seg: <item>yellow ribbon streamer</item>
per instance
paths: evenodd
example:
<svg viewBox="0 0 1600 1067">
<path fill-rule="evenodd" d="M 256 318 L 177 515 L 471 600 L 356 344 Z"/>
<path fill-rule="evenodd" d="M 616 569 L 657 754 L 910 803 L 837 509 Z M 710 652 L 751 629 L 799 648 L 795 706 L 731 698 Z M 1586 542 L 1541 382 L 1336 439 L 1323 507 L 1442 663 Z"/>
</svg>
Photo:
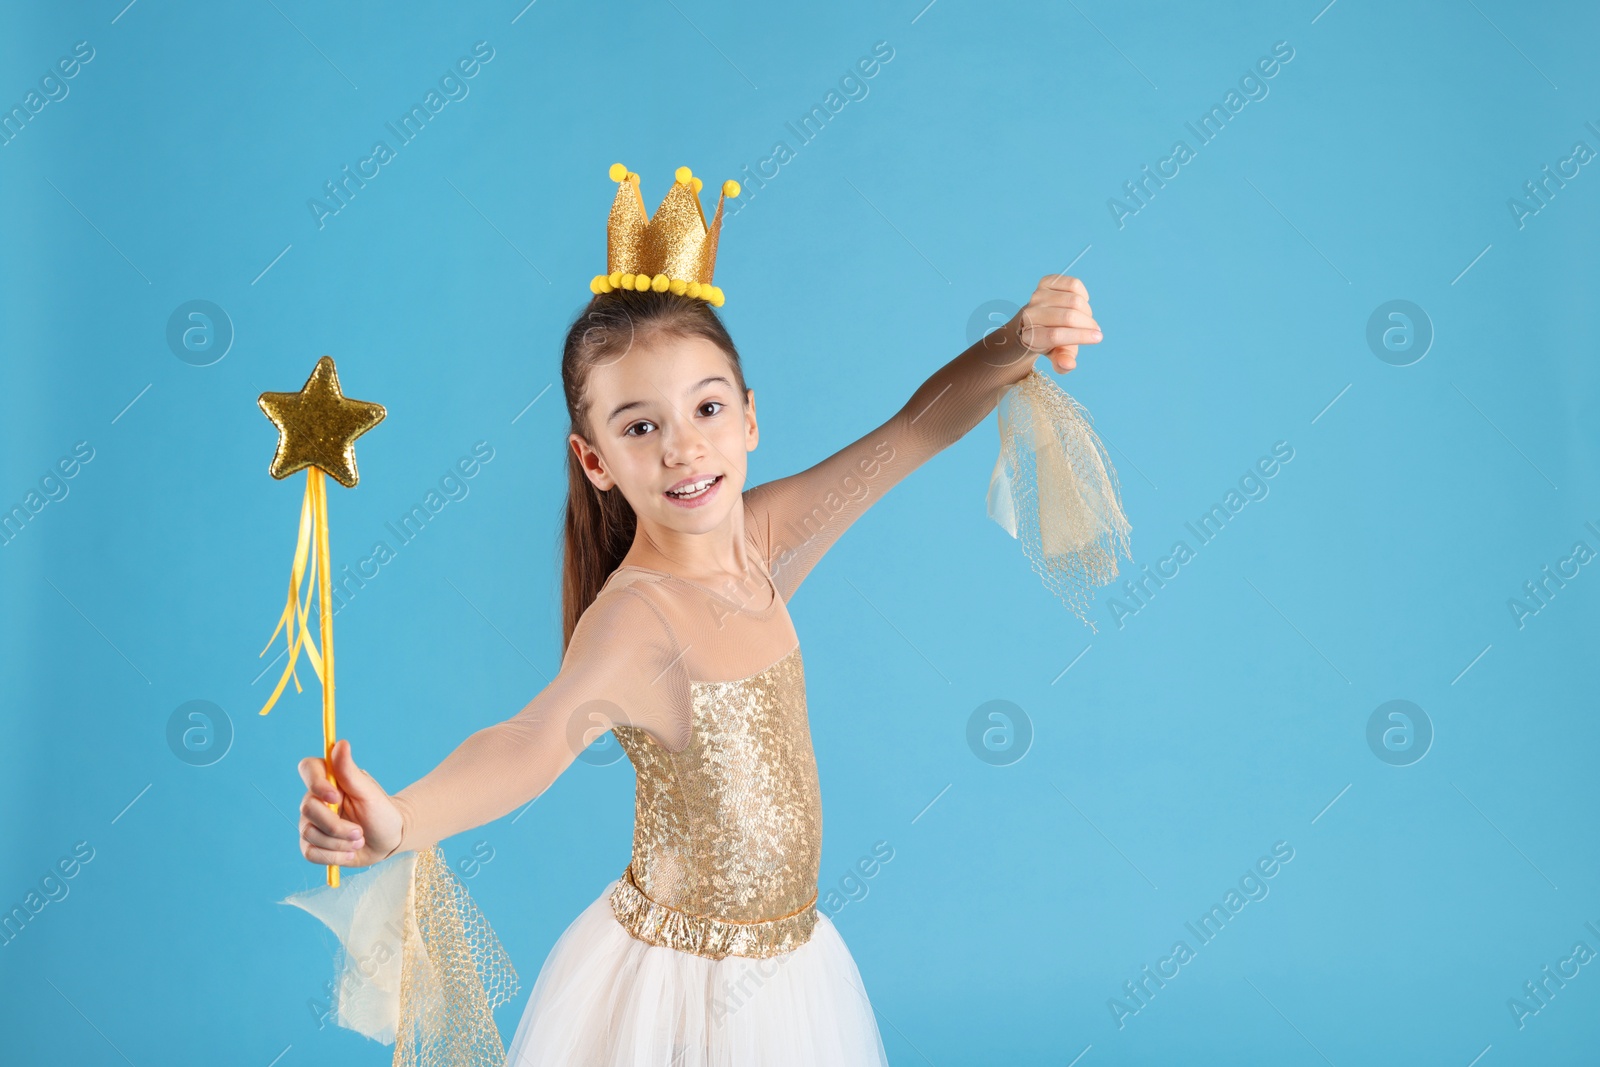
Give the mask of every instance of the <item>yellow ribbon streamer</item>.
<svg viewBox="0 0 1600 1067">
<path fill-rule="evenodd" d="M 322 677 L 321 657 L 307 629 L 306 618 L 309 609 L 310 589 L 302 599 L 300 592 L 302 578 L 307 576 L 308 569 L 314 574 L 317 560 L 313 557 L 308 558 L 312 543 L 312 532 L 315 496 L 312 486 L 311 472 L 316 468 L 310 468 L 300 517 L 298 537 L 285 608 L 266 646 L 258 656 L 264 655 L 287 623 L 288 627 L 289 659 L 277 685 L 258 714 L 266 715 L 273 707 L 290 678 L 294 678 L 297 692 L 303 691 L 295 669 L 301 647 L 305 648 L 314 671 L 320 681 Z"/>
<path fill-rule="evenodd" d="M 331 751 L 336 739 L 332 609 L 330 589 L 330 558 L 325 473 L 317 466 L 309 466 L 285 608 L 271 637 L 259 656 L 264 655 L 287 625 L 288 660 L 275 688 L 258 714 L 265 715 L 272 709 L 291 677 L 298 693 L 303 691 L 295 669 L 302 649 L 321 685 L 323 711 L 324 761 L 329 782 L 338 787 L 331 766 Z M 309 631 L 308 620 L 313 582 L 319 604 L 320 652 Z M 327 885 L 339 886 L 339 867 L 327 865 Z M 330 809 L 337 811 L 337 805 L 329 804 Z M 300 592 L 304 580 L 305 592 Z"/>
</svg>

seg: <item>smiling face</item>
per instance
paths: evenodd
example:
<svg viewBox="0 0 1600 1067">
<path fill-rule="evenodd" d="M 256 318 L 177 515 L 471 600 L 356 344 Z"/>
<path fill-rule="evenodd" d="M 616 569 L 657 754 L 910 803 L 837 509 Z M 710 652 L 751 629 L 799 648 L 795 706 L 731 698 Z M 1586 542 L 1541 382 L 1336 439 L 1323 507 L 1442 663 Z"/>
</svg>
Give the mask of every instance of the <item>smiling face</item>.
<svg viewBox="0 0 1600 1067">
<path fill-rule="evenodd" d="M 652 525 L 683 534 L 705 533 L 724 525 L 741 501 L 747 472 L 747 453 L 757 446 L 758 436 L 753 393 L 741 394 L 731 362 L 719 347 L 705 338 L 662 335 L 637 341 L 626 354 L 593 367 L 586 382 L 587 420 L 591 437 L 569 434 L 569 441 L 590 481 L 600 490 L 620 489 L 647 533 Z"/>
</svg>

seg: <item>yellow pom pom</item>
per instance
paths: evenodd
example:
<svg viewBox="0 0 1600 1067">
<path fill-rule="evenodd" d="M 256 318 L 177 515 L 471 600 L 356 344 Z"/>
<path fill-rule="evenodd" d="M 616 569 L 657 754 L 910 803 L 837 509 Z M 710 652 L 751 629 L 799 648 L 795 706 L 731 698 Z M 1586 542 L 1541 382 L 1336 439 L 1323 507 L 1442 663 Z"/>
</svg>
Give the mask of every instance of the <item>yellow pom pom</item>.
<svg viewBox="0 0 1600 1067">
<path fill-rule="evenodd" d="M 701 178 L 696 177 L 692 179 L 692 184 L 696 193 L 700 193 L 703 188 L 703 182 Z"/>
<path fill-rule="evenodd" d="M 684 295 L 688 285 L 686 281 L 682 279 L 675 278 L 670 281 L 670 289 L 673 294 L 678 295 Z"/>
<path fill-rule="evenodd" d="M 688 184 L 692 178 L 692 173 L 689 167 L 681 166 L 675 170 L 675 178 L 678 183 L 683 184 Z"/>
<path fill-rule="evenodd" d="M 723 183 L 722 191 L 724 196 L 731 198 L 737 198 L 740 194 L 741 188 L 738 182 L 734 180 L 728 180 Z"/>
<path fill-rule="evenodd" d="M 620 163 L 613 163 L 609 169 L 609 176 L 612 181 L 619 182 L 623 181 L 628 175 L 628 171 L 624 164 Z"/>
<path fill-rule="evenodd" d="M 622 274 L 619 270 L 618 272 L 612 272 L 608 277 L 608 281 L 613 289 L 622 287 Z"/>
<path fill-rule="evenodd" d="M 694 282 L 689 282 L 686 288 L 686 295 L 697 299 L 701 294 L 702 284 L 694 280 Z"/>
<path fill-rule="evenodd" d="M 652 280 L 650 288 L 656 292 L 664 292 L 670 286 L 670 279 L 665 273 L 657 273 Z"/>
<path fill-rule="evenodd" d="M 644 273 L 639 273 L 634 276 L 633 288 L 637 291 L 645 291 L 649 288 L 651 280 L 651 275 Z"/>
<path fill-rule="evenodd" d="M 590 288 L 592 293 L 600 294 L 606 291 L 606 284 L 605 275 L 597 275 L 591 279 Z"/>
<path fill-rule="evenodd" d="M 711 301 L 714 306 L 721 307 L 724 302 L 724 298 L 723 291 L 718 287 L 713 287 L 713 296 Z"/>
<path fill-rule="evenodd" d="M 629 290 L 633 289 L 634 275 L 631 273 L 622 273 L 620 280 L 620 287 Z"/>
</svg>

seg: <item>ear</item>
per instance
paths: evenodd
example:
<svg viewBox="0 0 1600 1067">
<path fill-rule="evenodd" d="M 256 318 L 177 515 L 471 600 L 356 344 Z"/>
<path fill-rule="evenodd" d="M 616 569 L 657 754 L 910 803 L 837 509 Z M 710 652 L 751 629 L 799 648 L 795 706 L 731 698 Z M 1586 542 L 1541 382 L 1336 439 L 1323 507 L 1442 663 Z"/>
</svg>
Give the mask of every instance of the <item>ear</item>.
<svg viewBox="0 0 1600 1067">
<path fill-rule="evenodd" d="M 597 489 L 603 492 L 613 488 L 616 483 L 605 469 L 603 457 L 577 433 L 570 433 L 568 439 L 569 445 L 573 450 L 586 476 Z"/>
<path fill-rule="evenodd" d="M 759 429 L 757 421 L 754 390 L 747 388 L 745 410 L 746 420 L 746 451 L 755 451 L 759 440 Z"/>
</svg>

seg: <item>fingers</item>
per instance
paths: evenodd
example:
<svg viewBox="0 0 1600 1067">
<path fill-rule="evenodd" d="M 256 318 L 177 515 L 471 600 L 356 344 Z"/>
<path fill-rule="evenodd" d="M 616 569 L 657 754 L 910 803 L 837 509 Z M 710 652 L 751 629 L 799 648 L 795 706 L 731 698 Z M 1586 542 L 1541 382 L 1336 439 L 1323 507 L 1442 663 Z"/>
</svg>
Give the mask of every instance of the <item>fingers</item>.
<svg viewBox="0 0 1600 1067">
<path fill-rule="evenodd" d="M 1098 329 L 1098 325 L 1091 311 L 1085 307 L 1031 303 L 1024 308 L 1026 320 L 1037 325 L 1055 325 L 1075 326 Z"/>
<path fill-rule="evenodd" d="M 309 792 L 303 799 L 300 808 L 302 831 L 307 824 L 327 834 L 339 837 L 346 840 L 357 840 L 363 835 L 362 825 L 343 817 Z"/>
<path fill-rule="evenodd" d="M 320 782 L 326 783 L 326 773 L 323 759 L 319 757 L 306 757 L 299 761 L 297 768 L 303 783 L 310 789 Z"/>
<path fill-rule="evenodd" d="M 1041 352 L 1063 347 L 1097 343 L 1103 338 L 1098 328 L 1069 326 L 1043 326 L 1029 323 L 1024 325 L 1021 331 L 1021 340 L 1032 352 Z"/>
<path fill-rule="evenodd" d="M 303 856 L 310 862 L 323 865 L 355 866 L 360 848 L 365 846 L 364 833 L 360 825 L 339 817 L 322 802 L 308 793 L 302 803 L 300 823 L 300 848 Z"/>
<path fill-rule="evenodd" d="M 1092 309 L 1086 288 L 1080 279 L 1067 275 L 1046 275 L 1028 301 L 1027 310 L 1034 311 L 1046 308 L 1076 308 L 1092 316 Z"/>
<path fill-rule="evenodd" d="M 330 803 L 337 804 L 342 801 L 343 795 L 334 781 L 330 781 L 324 760 L 319 757 L 305 757 L 298 765 L 300 775 L 309 792 Z"/>
<path fill-rule="evenodd" d="M 342 790 L 328 779 L 328 762 L 318 757 L 306 757 L 296 766 L 307 789 L 300 807 L 300 846 L 303 857 L 316 865 L 357 866 L 361 850 L 365 848 L 365 832 L 360 824 L 341 816 L 335 808 L 344 802 L 347 794 L 359 796 L 370 778 L 354 764 L 348 740 L 342 739 L 333 747 L 331 763 L 340 782 L 355 785 L 354 789 Z"/>
<path fill-rule="evenodd" d="M 1095 325 L 1093 309 L 1086 299 L 1076 294 L 1054 294 L 1036 291 L 1022 310 L 1029 319 L 1050 324 Z"/>
<path fill-rule="evenodd" d="M 311 845 L 303 838 L 301 844 L 301 850 L 304 857 L 313 864 L 329 866 L 358 866 L 356 852 L 349 850 L 333 850 Z"/>
<path fill-rule="evenodd" d="M 312 825 L 308 825 L 301 835 L 301 855 L 315 864 L 332 864 L 347 867 L 355 864 L 355 859 L 366 844 L 365 840 L 352 841 L 330 836 Z"/>
<path fill-rule="evenodd" d="M 1086 288 L 1080 279 L 1069 275 L 1046 275 L 1021 313 L 1022 326 L 1019 337 L 1030 351 L 1047 353 L 1058 371 L 1068 370 L 1075 366 L 1078 345 L 1098 343 L 1103 337 L 1092 311 Z"/>
<path fill-rule="evenodd" d="M 323 759 L 319 757 L 306 757 L 299 762 L 298 767 L 300 775 L 309 793 L 328 803 L 339 804 L 342 800 L 342 793 L 333 783 L 328 780 Z"/>
<path fill-rule="evenodd" d="M 1051 307 L 1069 307 L 1081 309 L 1092 314 L 1091 302 L 1087 295 L 1074 291 L 1053 290 L 1041 287 L 1032 293 L 1027 305 L 1032 308 Z"/>
<path fill-rule="evenodd" d="M 1099 333 L 1099 323 L 1094 321 L 1094 316 L 1076 307 L 1028 307 L 1022 315 L 1022 325 L 1037 330 L 1043 326 L 1069 326 L 1092 333 Z"/>
<path fill-rule="evenodd" d="M 1077 293 L 1087 299 L 1087 290 L 1082 280 L 1074 276 L 1063 274 L 1045 275 L 1040 281 L 1039 288 L 1065 292 Z"/>
</svg>

